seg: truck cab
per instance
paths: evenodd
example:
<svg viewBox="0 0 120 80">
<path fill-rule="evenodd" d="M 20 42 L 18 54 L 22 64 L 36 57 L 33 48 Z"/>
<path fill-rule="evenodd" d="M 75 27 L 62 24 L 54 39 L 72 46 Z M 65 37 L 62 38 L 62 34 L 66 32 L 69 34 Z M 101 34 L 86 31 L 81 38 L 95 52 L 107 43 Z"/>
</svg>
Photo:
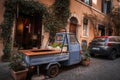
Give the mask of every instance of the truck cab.
<svg viewBox="0 0 120 80">
<path fill-rule="evenodd" d="M 66 65 L 72 65 L 80 62 L 81 58 L 81 52 L 82 50 L 80 44 L 77 39 L 75 34 L 73 33 L 62 32 L 60 33 L 56 33 L 56 35 L 55 42 L 62 43 L 61 53 L 63 50 L 64 52 L 64 48 L 68 50 L 67 51 L 69 54 L 69 59 L 67 63 L 66 61 Z"/>
</svg>

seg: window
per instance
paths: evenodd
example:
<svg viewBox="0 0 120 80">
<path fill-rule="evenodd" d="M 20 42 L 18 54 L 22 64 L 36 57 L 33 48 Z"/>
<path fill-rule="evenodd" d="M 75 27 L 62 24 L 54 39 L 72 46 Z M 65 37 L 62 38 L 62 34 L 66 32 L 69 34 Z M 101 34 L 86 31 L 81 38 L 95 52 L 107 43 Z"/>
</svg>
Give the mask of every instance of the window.
<svg viewBox="0 0 120 80">
<path fill-rule="evenodd" d="M 112 4 L 112 0 L 102 0 L 102 12 L 106 14 L 107 14 L 111 12 Z"/>
<path fill-rule="evenodd" d="M 81 1 L 86 3 L 87 4 L 92 6 L 92 0 L 81 0 Z"/>
<path fill-rule="evenodd" d="M 84 37 L 88 36 L 88 20 L 89 19 L 85 18 L 83 20 L 83 36 L 86 36 Z"/>
<path fill-rule="evenodd" d="M 114 38 L 109 38 L 109 41 L 112 42 L 120 42 L 120 37 L 112 37 Z"/>
<path fill-rule="evenodd" d="M 115 38 L 109 38 L 109 41 L 112 42 L 116 42 L 118 40 Z"/>
<path fill-rule="evenodd" d="M 98 24 L 98 36 L 105 36 L 105 26 L 101 24 Z"/>
</svg>

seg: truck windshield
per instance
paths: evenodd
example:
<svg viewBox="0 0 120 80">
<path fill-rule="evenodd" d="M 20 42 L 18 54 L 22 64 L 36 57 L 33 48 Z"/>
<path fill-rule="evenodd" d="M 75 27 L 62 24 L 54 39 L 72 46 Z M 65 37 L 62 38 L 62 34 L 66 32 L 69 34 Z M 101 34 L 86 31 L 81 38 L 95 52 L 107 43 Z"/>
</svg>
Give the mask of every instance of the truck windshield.
<svg viewBox="0 0 120 80">
<path fill-rule="evenodd" d="M 63 39 L 63 35 L 57 35 L 56 37 L 56 41 L 62 41 Z"/>
<path fill-rule="evenodd" d="M 70 43 L 73 44 L 77 44 L 78 42 L 75 36 L 76 35 L 70 35 Z"/>
</svg>

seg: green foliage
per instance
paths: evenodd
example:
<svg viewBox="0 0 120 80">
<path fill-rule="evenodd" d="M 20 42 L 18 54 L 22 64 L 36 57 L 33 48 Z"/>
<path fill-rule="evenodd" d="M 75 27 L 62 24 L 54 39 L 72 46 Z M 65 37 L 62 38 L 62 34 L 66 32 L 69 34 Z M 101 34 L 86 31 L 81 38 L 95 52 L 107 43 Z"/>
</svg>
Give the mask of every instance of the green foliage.
<svg viewBox="0 0 120 80">
<path fill-rule="evenodd" d="M 46 6 L 42 6 L 44 5 L 37 2 L 32 1 L 20 0 L 9 0 L 11 1 L 7 0 L 6 0 L 4 5 L 5 7 L 4 17 L 4 21 L 2 22 L 0 26 L 2 29 L 3 44 L 4 46 L 3 53 L 4 51 L 4 56 L 9 56 L 11 51 L 11 36 L 13 24 L 14 19 L 15 17 L 17 4 L 19 7 L 20 5 L 19 10 L 22 12 L 20 13 L 24 13 L 26 15 L 31 15 L 36 12 L 40 13 L 38 14 L 44 13 L 48 12 L 47 11 L 45 7 Z M 19 6 L 18 4 L 19 2 Z"/>
<path fill-rule="evenodd" d="M 3 48 L 4 55 L 9 56 L 11 55 L 9 54 L 11 51 L 11 42 L 9 42 L 11 41 L 7 42 L 4 49 Z"/>
<path fill-rule="evenodd" d="M 52 46 L 54 48 L 58 46 L 59 46 L 61 49 L 62 45 L 61 43 L 54 43 L 49 46 Z"/>
<path fill-rule="evenodd" d="M 89 49 L 85 50 L 84 50 L 82 54 L 83 58 L 83 60 L 91 59 L 89 58 L 91 57 L 89 53 Z"/>
<path fill-rule="evenodd" d="M 55 2 L 52 7 L 51 6 L 48 13 L 50 14 L 43 17 L 45 18 L 44 22 L 45 28 L 46 30 L 52 32 L 50 33 L 54 33 L 54 34 L 62 28 L 65 28 L 67 21 L 68 17 L 69 19 L 70 14 L 69 5 L 70 5 L 70 1 L 68 0 L 55 0 Z"/>
<path fill-rule="evenodd" d="M 5 7 L 4 20 L 0 26 L 2 29 L 2 35 L 4 43 L 4 50 L 3 50 L 5 54 L 6 55 L 10 55 L 11 49 L 11 35 L 12 31 L 13 23 L 15 17 L 16 11 L 17 13 L 16 9 L 18 5 L 20 13 L 26 15 L 30 15 L 30 16 L 34 14 L 35 13 L 39 13 L 40 15 L 42 14 L 43 19 L 43 23 L 45 27 L 45 31 L 46 30 L 53 34 L 61 28 L 64 28 L 66 26 L 67 20 L 69 17 L 70 13 L 69 9 L 69 5 L 70 1 L 68 0 L 55 0 L 55 2 L 51 8 L 47 10 L 45 6 L 42 4 L 36 1 L 30 0 L 32 1 L 24 0 L 6 0 L 4 5 Z"/>
<path fill-rule="evenodd" d="M 22 55 L 21 55 L 18 53 L 13 53 L 15 54 L 11 55 L 10 60 L 9 68 L 15 71 L 18 71 L 26 69 L 25 68 L 25 66 L 23 64 Z"/>
<path fill-rule="evenodd" d="M 113 7 L 113 8 L 109 14 L 106 14 L 108 15 L 104 18 L 106 18 L 105 21 L 106 22 L 108 23 L 106 24 L 111 24 L 107 26 L 113 28 L 114 25 L 114 32 L 116 36 L 120 36 L 120 7 L 119 6 L 117 7 Z"/>
<path fill-rule="evenodd" d="M 6 7 L 4 15 L 4 20 L 0 26 L 2 29 L 2 30 L 3 44 L 4 42 L 3 46 L 4 45 L 3 53 L 4 51 L 4 59 L 6 55 L 7 59 L 10 54 L 11 50 L 11 36 L 13 23 L 14 18 L 13 20 L 14 16 L 14 8 L 10 3 L 6 1 L 4 5 Z"/>
<path fill-rule="evenodd" d="M 70 0 L 55 0 L 54 7 L 53 6 L 53 11 L 54 11 L 56 16 L 57 16 L 58 19 L 63 20 L 61 21 L 65 24 L 66 23 L 68 18 L 69 18 L 70 14 L 69 8 L 70 2 Z"/>
</svg>

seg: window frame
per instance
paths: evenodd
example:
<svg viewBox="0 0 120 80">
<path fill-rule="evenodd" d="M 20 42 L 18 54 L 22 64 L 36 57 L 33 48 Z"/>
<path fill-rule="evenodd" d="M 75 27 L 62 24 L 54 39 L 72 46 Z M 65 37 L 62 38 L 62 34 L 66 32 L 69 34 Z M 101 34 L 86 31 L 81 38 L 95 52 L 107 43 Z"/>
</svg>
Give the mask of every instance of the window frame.
<svg viewBox="0 0 120 80">
<path fill-rule="evenodd" d="M 88 20 L 86 25 L 85 21 L 84 23 L 85 19 L 84 21 L 85 17 L 83 17 L 82 28 L 82 36 L 84 37 L 88 37 L 89 35 L 89 19 L 85 18 Z M 85 34 L 87 35 L 84 35 L 84 26 L 86 26 L 87 27 L 85 32 L 87 32 Z"/>
<path fill-rule="evenodd" d="M 80 0 L 83 2 L 91 6 L 92 6 L 92 0 Z"/>
</svg>

